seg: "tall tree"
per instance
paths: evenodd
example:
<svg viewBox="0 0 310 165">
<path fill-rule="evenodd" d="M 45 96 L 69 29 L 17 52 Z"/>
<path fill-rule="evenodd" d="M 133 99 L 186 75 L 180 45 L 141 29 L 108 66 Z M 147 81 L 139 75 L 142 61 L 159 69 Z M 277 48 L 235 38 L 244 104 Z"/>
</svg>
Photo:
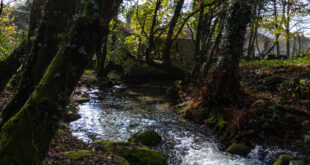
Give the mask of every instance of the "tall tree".
<svg viewBox="0 0 310 165">
<path fill-rule="evenodd" d="M 170 53 L 171 47 L 173 43 L 174 40 L 173 39 L 174 36 L 173 36 L 175 28 L 177 24 L 177 22 L 180 16 L 182 8 L 184 4 L 184 0 L 177 0 L 177 1 L 173 16 L 169 24 L 169 27 L 167 36 L 165 44 L 165 46 L 163 54 L 163 60 L 166 65 L 170 63 Z"/>
<path fill-rule="evenodd" d="M 145 54 L 146 60 L 147 63 L 151 63 L 151 58 L 150 56 L 152 52 L 155 48 L 155 43 L 154 39 L 155 35 L 155 30 L 157 22 L 157 16 L 161 6 L 162 0 L 156 0 L 156 4 L 154 12 L 152 19 L 152 26 L 151 24 L 150 34 L 148 38 L 148 43 Z"/>
<path fill-rule="evenodd" d="M 73 16 L 75 14 L 78 1 L 71 1 L 67 0 L 62 2 L 54 1 L 49 1 L 47 9 L 45 12 L 44 18 L 38 30 L 38 33 L 33 42 L 33 46 L 28 56 L 22 76 L 17 89 L 12 99 L 7 103 L 3 109 L 3 120 L 0 127 L 10 118 L 15 115 L 18 111 L 25 103 L 27 99 L 31 94 L 41 79 L 46 69 L 54 57 L 58 50 L 58 46 L 60 42 L 69 21 Z M 36 0 L 41 1 L 43 0 Z"/>
<path fill-rule="evenodd" d="M 0 133 L 0 164 L 40 164 L 48 149 L 50 142 L 56 131 L 58 124 L 58 120 L 66 108 L 70 96 L 75 86 L 82 75 L 88 63 L 95 52 L 99 47 L 103 38 L 106 34 L 106 25 L 116 13 L 120 0 L 86 0 L 84 9 L 75 19 L 73 24 L 68 33 L 65 41 L 46 71 L 38 86 L 17 114 L 4 124 Z M 59 0 L 60 4 L 64 0 Z"/>
<path fill-rule="evenodd" d="M 240 91 L 240 86 L 238 68 L 241 55 L 242 57 L 243 51 L 244 38 L 246 31 L 246 25 L 250 22 L 251 12 L 251 0 L 232 0 L 230 5 L 229 10 L 227 21 L 225 27 L 223 40 L 220 48 L 218 61 L 215 65 L 209 72 L 206 78 L 206 82 L 205 87 L 204 96 L 208 104 L 215 104 L 219 105 L 232 104 L 236 102 Z"/>
<path fill-rule="evenodd" d="M 21 65 L 23 62 L 22 58 L 24 58 L 26 54 L 30 51 L 35 33 L 35 29 L 38 28 L 41 19 L 42 9 L 45 0 L 33 0 L 32 5 L 30 19 L 28 35 L 28 39 L 23 41 L 22 42 L 10 55 L 5 58 L 1 59 L 0 60 L 0 93 L 3 91 L 6 85 L 11 78 L 17 71 L 17 70 Z"/>
<path fill-rule="evenodd" d="M 96 75 L 98 78 L 102 78 L 105 74 L 104 68 L 105 70 L 105 64 L 106 58 L 108 51 L 108 35 L 107 35 L 103 38 L 101 47 L 97 50 L 96 55 Z M 109 34 L 109 25 L 106 26 L 108 26 L 107 31 L 106 33 Z"/>
</svg>

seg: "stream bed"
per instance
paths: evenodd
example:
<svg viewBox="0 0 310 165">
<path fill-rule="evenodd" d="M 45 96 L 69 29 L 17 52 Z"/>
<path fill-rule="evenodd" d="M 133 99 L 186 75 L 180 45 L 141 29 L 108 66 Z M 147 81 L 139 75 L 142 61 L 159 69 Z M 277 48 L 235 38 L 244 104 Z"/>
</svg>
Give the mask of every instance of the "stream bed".
<svg viewBox="0 0 310 165">
<path fill-rule="evenodd" d="M 273 147 L 256 146 L 246 158 L 230 154 L 220 151 L 221 145 L 211 131 L 196 124 L 191 123 L 172 111 L 169 103 L 164 98 L 166 88 L 161 86 L 135 87 L 127 87 L 124 85 L 117 85 L 110 89 L 99 90 L 98 88 L 92 89 L 83 89 L 82 91 L 89 94 L 92 101 L 79 105 L 79 113 L 82 117 L 78 120 L 70 123 L 70 127 L 74 136 L 88 143 L 99 140 L 127 142 L 130 136 L 140 131 L 147 130 L 153 130 L 160 133 L 163 137 L 163 141 L 153 149 L 158 151 L 167 156 L 168 164 L 173 165 L 263 165 L 272 163 L 281 153 L 286 153 L 297 156 L 297 153 Z"/>
</svg>

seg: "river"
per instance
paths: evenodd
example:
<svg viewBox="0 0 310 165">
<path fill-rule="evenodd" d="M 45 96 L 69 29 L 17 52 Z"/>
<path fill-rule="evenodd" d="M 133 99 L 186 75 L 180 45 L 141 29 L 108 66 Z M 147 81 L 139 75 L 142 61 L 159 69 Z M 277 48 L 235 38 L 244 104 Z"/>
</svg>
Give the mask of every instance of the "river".
<svg viewBox="0 0 310 165">
<path fill-rule="evenodd" d="M 269 164 L 277 158 L 282 153 L 288 153 L 295 156 L 297 153 L 273 147 L 256 146 L 246 158 L 226 153 L 220 150 L 221 146 L 216 136 L 213 135 L 212 131 L 184 119 L 179 115 L 172 111 L 171 107 L 164 97 L 166 87 L 153 85 L 154 86 L 127 87 L 124 85 L 117 85 L 112 88 L 101 90 L 97 88 L 81 90 L 89 94 L 92 101 L 79 105 L 79 113 L 82 117 L 78 120 L 70 123 L 70 127 L 74 136 L 88 143 L 99 140 L 117 141 L 126 142 L 135 132 L 146 130 L 154 130 L 162 135 L 163 141 L 153 149 L 163 153 L 167 157 L 169 165 L 260 165 Z"/>
</svg>

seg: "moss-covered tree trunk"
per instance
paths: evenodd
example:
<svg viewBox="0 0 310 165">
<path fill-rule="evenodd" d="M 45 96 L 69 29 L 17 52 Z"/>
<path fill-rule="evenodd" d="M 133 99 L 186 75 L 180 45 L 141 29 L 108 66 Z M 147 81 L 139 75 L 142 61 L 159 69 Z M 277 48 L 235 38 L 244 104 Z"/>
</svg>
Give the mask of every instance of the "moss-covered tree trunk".
<svg viewBox="0 0 310 165">
<path fill-rule="evenodd" d="M 103 78 L 105 75 L 105 70 L 104 72 L 105 67 L 105 63 L 108 50 L 108 40 L 109 28 L 109 24 L 107 30 L 106 34 L 108 34 L 103 38 L 102 45 L 100 48 L 100 49 L 97 50 L 96 55 L 96 74 L 97 78 Z"/>
<path fill-rule="evenodd" d="M 28 37 L 29 45 L 31 46 L 32 41 L 35 36 L 35 32 L 36 28 L 38 28 L 40 24 L 40 21 L 42 17 L 42 9 L 44 5 L 46 0 L 33 0 L 31 4 L 31 8 L 30 19 L 29 26 Z"/>
<path fill-rule="evenodd" d="M 23 41 L 13 52 L 12 54 L 5 58 L 4 59 L 0 59 L 0 92 L 2 92 L 8 82 L 16 72 L 17 70 L 21 65 L 23 61 L 22 59 L 26 57 L 24 56 L 30 51 L 35 32 L 36 27 L 37 28 L 41 18 L 42 9 L 41 8 L 44 4 L 45 0 L 33 0 L 32 4 L 30 20 L 29 26 L 28 39 L 27 41 Z"/>
<path fill-rule="evenodd" d="M 240 58 L 243 53 L 244 38 L 246 31 L 246 25 L 250 22 L 251 12 L 251 0 L 232 0 L 230 5 L 228 18 L 225 26 L 224 35 L 221 47 L 219 53 L 219 57 L 218 61 L 214 67 L 210 70 L 207 76 L 204 92 L 204 97 L 208 104 L 214 104 L 218 105 L 233 104 L 238 100 L 240 93 L 240 86 L 238 69 Z"/>
<path fill-rule="evenodd" d="M 25 102 L 41 79 L 46 69 L 55 55 L 58 50 L 58 47 L 60 42 L 68 23 L 68 20 L 70 20 L 76 12 L 75 4 L 79 2 L 78 0 L 54 0 L 52 1 L 48 1 L 47 4 L 44 17 L 42 22 L 38 30 L 38 33 L 35 40 L 34 40 L 32 48 L 27 58 L 23 72 L 18 87 L 13 97 L 10 102 L 6 104 L 2 111 L 3 120 L 0 127 L 8 120 L 18 112 L 21 107 L 25 104 Z"/>
<path fill-rule="evenodd" d="M 174 11 L 174 14 L 170 22 L 167 36 L 165 44 L 165 48 L 163 54 L 163 60 L 165 65 L 169 65 L 170 61 L 170 55 L 171 47 L 173 43 L 174 39 L 173 36 L 175 28 L 177 24 L 178 19 L 179 19 L 184 2 L 184 0 L 178 0 Z"/>
<path fill-rule="evenodd" d="M 22 62 L 21 58 L 24 56 L 24 52 L 26 51 L 26 42 L 22 42 L 17 49 L 14 50 L 13 53 L 6 57 L 2 59 L 0 57 L 0 93 L 3 91 L 6 86 L 6 85 L 11 78 L 16 72 L 17 70 L 20 66 Z"/>
<path fill-rule="evenodd" d="M 0 134 L 0 164 L 12 164 L 16 165 L 23 164 L 32 164 L 30 165 L 40 164 L 47 151 L 51 140 L 57 128 L 58 120 L 65 109 L 69 99 L 68 99 L 93 55 L 100 45 L 103 37 L 106 35 L 106 26 L 109 22 L 111 17 L 115 15 L 120 1 L 118 0 L 86 0 L 85 7 L 81 15 L 76 16 L 73 24 L 61 49 L 60 48 L 52 62 L 49 66 L 38 86 L 18 113 L 7 122 L 2 128 Z"/>
</svg>

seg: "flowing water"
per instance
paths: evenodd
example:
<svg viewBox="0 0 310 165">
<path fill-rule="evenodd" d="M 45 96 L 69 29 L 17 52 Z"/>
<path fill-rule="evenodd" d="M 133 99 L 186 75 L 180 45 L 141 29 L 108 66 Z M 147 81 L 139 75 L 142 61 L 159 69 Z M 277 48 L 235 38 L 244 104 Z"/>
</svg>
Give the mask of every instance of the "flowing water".
<svg viewBox="0 0 310 165">
<path fill-rule="evenodd" d="M 252 165 L 269 164 L 281 153 L 289 153 L 296 156 L 296 153 L 276 148 L 258 146 L 253 149 L 249 155 L 245 158 L 220 151 L 220 144 L 210 131 L 197 125 L 185 120 L 171 110 L 168 102 L 166 102 L 163 96 L 165 92 L 165 88 L 157 87 L 148 87 L 130 88 L 120 85 L 111 89 L 102 91 L 98 89 L 84 89 L 92 98 L 90 102 L 79 105 L 80 119 L 69 124 L 70 125 L 73 135 L 86 142 L 91 142 L 99 140 L 118 141 L 125 142 L 135 133 L 145 130 L 154 130 L 162 135 L 163 141 L 154 149 L 163 153 L 168 157 L 168 163 L 172 165 Z"/>
</svg>

